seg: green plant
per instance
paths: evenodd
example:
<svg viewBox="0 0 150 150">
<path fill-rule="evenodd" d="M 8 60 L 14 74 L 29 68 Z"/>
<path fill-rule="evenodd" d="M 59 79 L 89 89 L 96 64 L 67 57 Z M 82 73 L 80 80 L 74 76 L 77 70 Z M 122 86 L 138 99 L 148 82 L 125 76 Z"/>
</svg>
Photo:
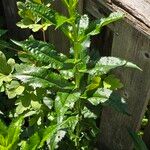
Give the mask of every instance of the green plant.
<svg viewBox="0 0 150 150">
<path fill-rule="evenodd" d="M 134 149 L 137 150 L 148 150 L 147 146 L 146 145 L 142 139 L 140 134 L 139 136 L 139 134 L 135 132 L 130 129 L 128 129 L 128 131 L 134 143 Z"/>
<path fill-rule="evenodd" d="M 24 150 L 47 149 L 53 150 L 58 148 L 62 150 L 64 149 L 87 150 L 93 149 L 96 139 L 99 134 L 99 129 L 96 123 L 96 119 L 100 116 L 101 107 L 106 106 L 111 106 L 120 112 L 128 114 L 126 101 L 115 91 L 123 86 L 119 79 L 111 74 L 111 70 L 120 67 L 128 67 L 140 69 L 140 68 L 133 64 L 119 58 L 111 57 L 103 57 L 98 60 L 94 60 L 89 56 L 90 37 L 100 33 L 103 26 L 123 18 L 123 14 L 119 12 L 112 13 L 109 17 L 100 19 L 90 23 L 87 15 L 82 15 L 78 14 L 77 9 L 78 0 L 62 0 L 62 2 L 68 11 L 68 16 L 63 16 L 50 7 L 53 0 L 26 0 L 26 3 L 18 2 L 19 14 L 22 19 L 17 25 L 22 28 L 30 28 L 34 32 L 40 30 L 44 33 L 49 26 L 54 26 L 57 30 L 61 30 L 68 38 L 71 46 L 69 55 L 67 56 L 58 52 L 52 44 L 45 42 L 45 37 L 43 37 L 43 41 L 39 41 L 33 38 L 33 35 L 23 42 L 13 41 L 21 50 L 18 52 L 18 56 L 22 63 L 17 63 L 12 59 L 7 60 L 5 56 L 1 51 L 0 56 L 0 91 L 5 92 L 9 99 L 15 99 L 15 109 L 9 112 L 9 116 L 11 119 L 19 117 L 23 115 L 25 119 L 25 125 L 22 126 L 22 131 L 20 135 L 20 144 L 16 146 Z"/>
<path fill-rule="evenodd" d="M 9 150 L 16 149 L 17 147 L 18 142 L 19 140 L 19 136 L 21 132 L 21 128 L 23 119 L 21 116 L 20 118 L 13 121 L 9 127 L 7 127 L 1 120 L 0 123 L 0 149 L 3 150 Z"/>
</svg>

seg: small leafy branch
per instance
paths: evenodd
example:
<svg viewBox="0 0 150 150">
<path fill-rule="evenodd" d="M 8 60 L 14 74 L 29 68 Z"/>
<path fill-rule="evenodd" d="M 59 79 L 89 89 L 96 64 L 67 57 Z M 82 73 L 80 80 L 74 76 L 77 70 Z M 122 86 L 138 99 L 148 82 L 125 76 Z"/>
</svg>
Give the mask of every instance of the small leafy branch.
<svg viewBox="0 0 150 150">
<path fill-rule="evenodd" d="M 98 60 L 94 60 L 89 56 L 90 37 L 99 34 L 103 26 L 123 18 L 123 14 L 119 12 L 115 12 L 106 18 L 102 18 L 89 23 L 88 15 L 80 15 L 77 11 L 78 0 L 61 0 L 68 12 L 67 16 L 60 14 L 51 7 L 53 0 L 26 0 L 26 3 L 18 2 L 19 15 L 22 19 L 16 24 L 22 28 L 28 28 L 35 32 L 40 30 L 44 33 L 49 26 L 54 26 L 57 30 L 61 30 L 70 41 L 70 52 L 68 56 L 57 51 L 53 45 L 45 41 L 45 36 L 43 41 L 39 41 L 33 38 L 33 35 L 23 42 L 13 41 L 21 50 L 17 53 L 21 63 L 16 63 L 14 59 L 11 58 L 7 60 L 4 53 L 0 52 L 0 92 L 5 92 L 9 99 L 15 99 L 15 109 L 9 112 L 9 116 L 3 112 L 2 113 L 5 117 L 12 118 L 19 118 L 10 125 L 10 127 L 6 127 L 1 121 L 0 126 L 0 136 L 3 140 L 0 141 L 0 146 L 4 149 L 13 149 L 14 150 L 18 148 L 25 150 L 48 149 L 53 150 L 58 148 L 62 150 L 88 150 L 93 149 L 96 139 L 99 134 L 99 129 L 96 123 L 96 119 L 100 116 L 101 108 L 103 106 L 111 106 L 120 112 L 128 114 L 126 101 L 115 91 L 118 89 L 123 87 L 122 83 L 114 75 L 110 74 L 110 71 L 118 67 L 128 67 L 141 69 L 132 63 L 122 59 L 113 57 L 102 57 Z M 20 141 L 16 135 L 13 140 L 8 142 L 8 137 L 12 137 L 13 132 L 18 135 L 20 135 Z M 14 126 L 17 131 L 2 133 L 3 129 L 14 130 Z M 1 29 L 0 33 L 1 37 L 4 32 Z"/>
</svg>

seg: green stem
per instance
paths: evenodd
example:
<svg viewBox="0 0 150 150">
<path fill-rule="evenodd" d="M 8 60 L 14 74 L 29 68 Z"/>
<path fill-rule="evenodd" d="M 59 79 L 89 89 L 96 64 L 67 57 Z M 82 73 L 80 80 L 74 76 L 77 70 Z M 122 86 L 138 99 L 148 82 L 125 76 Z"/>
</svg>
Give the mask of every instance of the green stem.
<svg viewBox="0 0 150 150">
<path fill-rule="evenodd" d="M 46 37 L 45 32 L 46 31 L 42 30 L 43 36 L 43 41 L 46 42 Z"/>
<path fill-rule="evenodd" d="M 80 134 L 81 128 L 80 124 L 81 120 L 81 103 L 80 98 L 77 102 L 76 107 L 76 109 L 78 113 L 78 119 L 79 119 L 76 130 L 76 134 L 77 138 L 76 145 L 77 150 L 81 150 L 80 145 Z M 73 45 L 74 55 L 75 63 L 78 61 L 79 57 L 79 55 L 78 50 L 76 45 L 78 44 L 78 28 L 75 22 L 73 24 L 73 34 L 74 40 Z M 75 70 L 75 81 L 76 89 L 79 89 L 80 84 L 79 75 L 78 69 L 76 65 Z"/>
<path fill-rule="evenodd" d="M 81 127 L 80 122 L 81 124 L 81 118 L 82 120 L 81 115 L 81 103 L 80 98 L 77 103 L 77 107 L 78 111 L 79 119 L 77 126 L 77 132 L 76 130 L 77 134 L 76 132 L 77 136 L 77 150 L 78 150 L 82 149 L 80 147 L 80 139 Z"/>
<path fill-rule="evenodd" d="M 72 33 L 73 41 L 72 45 L 74 53 L 74 56 L 75 64 L 78 62 L 79 57 L 78 46 L 76 45 L 80 44 L 78 42 L 78 30 L 79 26 L 76 24 L 76 20 L 75 19 L 72 23 L 72 29 L 73 27 Z M 81 110 L 81 103 L 80 99 L 79 99 L 76 104 L 76 110 L 78 114 L 78 119 L 79 119 L 76 129 L 76 135 L 77 137 L 75 145 L 77 149 L 77 150 L 81 150 L 80 141 L 81 123 L 80 125 L 82 117 Z M 79 81 L 80 77 L 79 79 L 80 73 L 78 71 L 77 65 L 75 65 L 75 85 L 75 89 L 79 89 L 80 83 L 80 79 Z M 70 17 L 76 16 L 76 10 L 71 8 L 68 10 Z"/>
</svg>

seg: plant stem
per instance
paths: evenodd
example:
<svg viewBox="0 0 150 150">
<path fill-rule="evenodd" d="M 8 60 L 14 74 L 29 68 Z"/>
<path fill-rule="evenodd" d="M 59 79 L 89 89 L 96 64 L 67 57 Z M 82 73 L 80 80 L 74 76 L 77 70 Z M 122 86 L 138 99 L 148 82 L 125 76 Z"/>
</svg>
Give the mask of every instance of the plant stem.
<svg viewBox="0 0 150 150">
<path fill-rule="evenodd" d="M 43 41 L 45 42 L 46 41 L 46 37 L 45 32 L 46 31 L 42 30 L 43 36 Z"/>
<path fill-rule="evenodd" d="M 78 44 L 81 44 L 79 43 L 78 42 L 78 30 L 79 26 L 80 25 L 76 24 L 76 20 L 75 19 L 72 23 L 72 33 L 73 41 L 72 45 L 74 53 L 75 67 L 75 89 L 79 89 L 80 87 L 79 88 L 80 84 L 80 72 L 79 74 L 78 70 L 76 63 L 78 62 L 79 57 Z M 80 123 L 82 118 L 80 117 L 82 117 L 81 110 L 81 103 L 80 98 L 76 103 L 76 110 L 78 114 L 78 123 L 76 129 L 76 136 L 77 136 L 75 145 L 77 150 L 81 150 L 80 145 L 80 135 L 81 127 Z M 73 8 L 73 10 L 70 6 L 70 9 L 68 6 L 68 11 L 70 16 L 70 18 L 73 17 L 77 18 L 76 17 L 76 9 Z"/>
<path fill-rule="evenodd" d="M 77 135 L 76 146 L 77 150 L 81 150 L 80 145 L 80 134 L 81 128 L 80 124 L 81 120 L 81 103 L 80 99 L 79 99 L 76 104 L 76 110 L 78 114 L 78 120 L 79 118 L 76 130 L 76 137 Z M 78 48 L 77 50 L 78 38 L 78 28 L 75 22 L 74 21 L 73 28 L 73 34 L 74 40 L 73 45 L 74 55 L 75 63 L 78 62 L 79 57 Z M 78 69 L 76 65 L 75 67 L 75 85 L 76 89 L 79 89 L 80 84 L 79 75 Z"/>
</svg>

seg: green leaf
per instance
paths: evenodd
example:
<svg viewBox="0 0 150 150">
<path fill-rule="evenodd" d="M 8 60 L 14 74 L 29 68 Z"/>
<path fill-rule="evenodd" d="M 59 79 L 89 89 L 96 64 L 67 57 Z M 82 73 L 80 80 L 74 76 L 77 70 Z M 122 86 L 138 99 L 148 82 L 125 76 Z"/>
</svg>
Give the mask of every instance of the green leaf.
<svg viewBox="0 0 150 150">
<path fill-rule="evenodd" d="M 31 136 L 27 142 L 23 142 L 21 146 L 22 150 L 37 150 L 38 147 L 40 142 L 40 138 L 37 132 L 35 134 Z"/>
<path fill-rule="evenodd" d="M 96 92 L 95 92 L 91 98 L 88 98 L 88 100 L 91 104 L 96 106 L 101 103 L 106 103 L 104 102 L 108 101 L 109 98 L 112 92 L 111 90 L 102 88 L 98 88 Z"/>
<path fill-rule="evenodd" d="M 52 109 L 53 105 L 53 100 L 52 99 L 48 97 L 44 97 L 43 99 L 43 103 L 50 109 Z"/>
<path fill-rule="evenodd" d="M 90 70 L 89 69 L 89 74 L 94 75 L 96 74 L 97 75 L 107 74 L 109 71 L 118 67 L 126 67 L 135 68 L 141 70 L 138 66 L 132 63 L 122 59 L 114 57 L 102 57 L 96 64 L 94 68 Z"/>
<path fill-rule="evenodd" d="M 102 18 L 99 20 L 97 20 L 93 22 L 89 25 L 89 28 L 85 31 L 85 35 L 89 35 L 88 36 L 92 35 L 96 35 L 100 33 L 101 31 L 101 29 L 102 27 L 107 25 L 111 23 L 121 19 L 124 18 L 124 14 L 121 12 L 115 12 L 111 13 L 107 18 Z"/>
<path fill-rule="evenodd" d="M 78 0 L 62 0 L 64 3 L 68 8 L 68 9 L 72 9 L 71 10 L 76 8 L 77 4 L 78 4 Z"/>
<path fill-rule="evenodd" d="M 20 115 L 24 113 L 22 112 L 25 112 L 28 108 L 29 107 L 24 107 L 20 101 L 17 105 L 15 112 L 15 116 L 19 116 Z"/>
<path fill-rule="evenodd" d="M 77 124 L 79 120 L 78 114 L 77 116 L 73 116 L 72 114 L 72 116 L 67 118 L 66 120 L 61 123 L 60 127 L 63 129 L 65 129 L 65 128 L 69 130 L 69 129 L 73 131 L 74 131 Z"/>
<path fill-rule="evenodd" d="M 58 92 L 57 95 L 55 102 L 55 106 L 56 112 L 58 116 L 59 120 L 59 122 L 62 122 L 63 116 L 67 111 L 68 109 L 72 109 L 74 106 L 75 102 L 79 100 L 80 96 L 80 93 L 78 92 L 68 93 L 64 93 Z"/>
<path fill-rule="evenodd" d="M 0 73 L 4 74 L 5 75 L 9 75 L 9 74 L 12 70 L 11 66 L 8 64 L 5 56 L 4 53 L 3 54 L 0 50 L 0 65 L 1 63 L 0 68 Z"/>
<path fill-rule="evenodd" d="M 6 33 L 7 31 L 8 30 L 4 30 L 0 29 L 0 37 Z"/>
<path fill-rule="evenodd" d="M 130 129 L 128 129 L 128 131 L 134 143 L 135 149 L 138 150 L 148 150 L 147 146 L 145 144 L 140 136 L 141 135 L 139 135 L 135 132 Z"/>
<path fill-rule="evenodd" d="M 72 116 L 70 117 L 69 117 L 61 123 L 56 125 L 52 125 L 42 131 L 42 139 L 40 143 L 40 146 L 38 147 L 42 147 L 43 146 L 45 141 L 50 140 L 52 139 L 55 134 L 56 136 L 57 131 L 59 131 L 59 130 L 67 128 L 69 130 L 70 128 L 73 132 L 77 124 L 78 120 L 78 116 Z"/>
<path fill-rule="evenodd" d="M 92 118 L 96 119 L 98 116 L 91 111 L 89 111 L 91 110 L 86 107 L 84 107 L 83 111 L 82 109 L 82 114 L 84 117 L 85 118 Z"/>
<path fill-rule="evenodd" d="M 7 94 L 9 99 L 11 99 L 17 96 L 22 94 L 24 91 L 25 87 L 21 85 L 20 84 L 18 81 L 11 81 L 9 85 L 8 83 L 6 86 L 6 94 Z"/>
<path fill-rule="evenodd" d="M 67 57 L 64 55 L 55 51 L 54 46 L 45 42 L 35 40 L 30 38 L 30 39 L 27 40 L 23 42 L 17 42 L 15 41 L 13 42 L 19 46 L 21 46 L 26 53 L 30 56 L 32 56 L 32 59 L 37 61 L 38 62 L 43 64 L 44 65 L 49 65 L 50 68 L 59 69 L 63 67 L 64 63 L 65 60 L 66 62 Z"/>
<path fill-rule="evenodd" d="M 66 18 L 66 17 L 59 14 L 52 9 L 42 4 L 38 4 L 30 2 L 29 2 L 27 6 L 28 6 L 28 9 L 35 13 L 37 15 L 45 20 L 49 23 L 53 24 L 54 25 L 58 28 L 59 27 L 63 24 L 70 21 L 70 19 Z"/>
<path fill-rule="evenodd" d="M 8 136 L 6 138 L 8 146 L 6 147 L 9 149 L 14 149 L 12 148 L 18 146 L 16 145 L 19 139 L 19 136 L 21 132 L 21 128 L 23 121 L 23 117 L 21 117 L 17 119 L 12 122 L 9 127 L 7 131 L 8 132 Z"/>
<path fill-rule="evenodd" d="M 88 89 L 85 91 L 90 91 L 96 89 L 100 86 L 101 80 L 102 79 L 98 76 L 94 76 L 96 77 L 93 77 L 91 82 L 90 85 L 88 85 L 86 89 Z"/>
<path fill-rule="evenodd" d="M 129 115 L 127 104 L 125 100 L 117 93 L 112 91 L 113 90 L 108 89 L 100 88 L 93 94 L 93 97 L 89 98 L 88 99 L 89 102 L 93 105 L 97 106 L 98 104 L 102 104 L 104 106 L 109 106 L 113 108 L 119 112 Z"/>
<path fill-rule="evenodd" d="M 37 101 L 31 101 L 31 105 L 34 110 L 40 110 L 42 105 Z"/>
<path fill-rule="evenodd" d="M 23 65 L 17 65 L 16 68 L 17 73 L 13 76 L 20 80 L 24 83 L 26 83 L 34 88 L 49 88 L 54 87 L 52 88 L 67 89 L 71 89 L 75 86 L 72 83 L 64 79 L 61 75 L 51 72 L 47 69 L 40 67 L 36 67 L 28 65 Z"/>
<path fill-rule="evenodd" d="M 3 146 L 7 145 L 6 141 L 3 135 L 0 134 L 0 146 Z M 2 148 L 1 150 L 6 149 L 4 146 L 3 148 L 1 147 L 0 148 Z"/>
<path fill-rule="evenodd" d="M 23 19 L 15 25 L 17 25 L 17 26 L 23 29 L 28 28 L 32 30 L 34 32 L 40 31 L 39 30 L 44 28 L 46 25 L 48 26 L 51 24 L 34 24 L 34 23 L 27 20 L 27 19 Z"/>
<path fill-rule="evenodd" d="M 108 102 L 107 100 L 103 105 L 105 106 L 109 106 L 113 108 L 117 111 L 127 115 L 131 115 L 129 113 L 128 106 L 124 98 L 119 95 L 118 93 L 114 92 L 109 96 Z"/>
<path fill-rule="evenodd" d="M 106 77 L 103 82 L 104 88 L 108 88 L 112 90 L 115 90 L 123 87 L 123 85 L 118 78 L 115 77 L 115 75 L 110 75 Z"/>
<path fill-rule="evenodd" d="M 47 142 L 48 138 L 50 140 L 54 135 L 57 131 L 57 125 L 52 125 L 50 126 L 43 131 L 42 132 L 42 139 L 40 143 L 39 147 L 42 147 L 44 144 L 46 140 Z"/>
<path fill-rule="evenodd" d="M 0 121 L 0 134 L 5 135 L 6 135 L 7 131 L 7 127 L 2 121 L 1 119 Z"/>
</svg>

